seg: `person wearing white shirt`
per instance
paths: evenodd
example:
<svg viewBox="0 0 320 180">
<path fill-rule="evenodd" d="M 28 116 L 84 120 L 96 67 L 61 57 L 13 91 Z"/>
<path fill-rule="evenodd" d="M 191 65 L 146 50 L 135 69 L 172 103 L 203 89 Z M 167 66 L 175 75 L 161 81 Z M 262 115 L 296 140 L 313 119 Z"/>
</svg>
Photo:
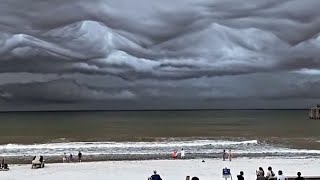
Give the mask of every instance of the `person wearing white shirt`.
<svg viewBox="0 0 320 180">
<path fill-rule="evenodd" d="M 183 148 L 182 148 L 180 153 L 181 159 L 184 159 L 185 157 L 185 152 Z"/>
<path fill-rule="evenodd" d="M 278 172 L 277 180 L 288 180 L 283 174 L 283 173 L 280 169 Z"/>
</svg>

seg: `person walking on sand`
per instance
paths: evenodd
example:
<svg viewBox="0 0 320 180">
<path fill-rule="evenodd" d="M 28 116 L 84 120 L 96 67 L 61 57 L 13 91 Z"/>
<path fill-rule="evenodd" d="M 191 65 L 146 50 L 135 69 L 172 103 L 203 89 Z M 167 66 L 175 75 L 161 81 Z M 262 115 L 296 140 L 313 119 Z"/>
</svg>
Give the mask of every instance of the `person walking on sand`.
<svg viewBox="0 0 320 180">
<path fill-rule="evenodd" d="M 229 150 L 228 157 L 229 161 L 232 161 L 232 155 L 231 150 Z"/>
<path fill-rule="evenodd" d="M 158 175 L 156 170 L 154 170 L 154 174 L 151 176 L 151 180 L 162 180 L 162 179 L 159 174 Z"/>
<path fill-rule="evenodd" d="M 82 162 L 82 155 L 81 151 L 79 151 L 78 156 L 78 162 L 82 163 L 80 162 Z"/>
<path fill-rule="evenodd" d="M 180 153 L 181 159 L 184 159 L 185 157 L 185 152 L 183 148 L 182 148 Z"/>
<path fill-rule="evenodd" d="M 283 174 L 283 173 L 280 169 L 278 172 L 277 180 L 288 180 Z"/>
</svg>

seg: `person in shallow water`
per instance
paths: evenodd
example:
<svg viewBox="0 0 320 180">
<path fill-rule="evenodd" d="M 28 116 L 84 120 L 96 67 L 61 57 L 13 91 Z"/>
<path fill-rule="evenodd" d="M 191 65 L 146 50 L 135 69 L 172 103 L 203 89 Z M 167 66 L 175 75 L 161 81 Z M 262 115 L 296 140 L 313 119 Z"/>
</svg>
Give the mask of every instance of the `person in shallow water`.
<svg viewBox="0 0 320 180">
<path fill-rule="evenodd" d="M 223 153 L 222 157 L 223 155 L 223 161 L 225 161 L 226 157 L 226 150 L 224 148 Z"/>
<path fill-rule="evenodd" d="M 180 153 L 181 159 L 184 159 L 185 157 L 185 152 L 183 148 L 182 148 Z"/>
<path fill-rule="evenodd" d="M 151 180 L 162 180 L 162 179 L 159 174 L 158 175 L 156 170 L 154 170 L 154 174 L 151 176 Z"/>
<path fill-rule="evenodd" d="M 244 175 L 243 171 L 240 171 L 240 175 L 237 176 L 238 180 L 244 180 L 243 174 Z"/>
<path fill-rule="evenodd" d="M 172 153 L 172 158 L 175 159 L 176 159 L 178 155 L 177 154 L 177 150 L 174 150 Z"/>
<path fill-rule="evenodd" d="M 82 155 L 81 151 L 79 151 L 78 156 L 78 162 L 82 162 Z"/>
<path fill-rule="evenodd" d="M 232 161 L 232 154 L 231 150 L 229 150 L 228 157 L 229 161 Z"/>
<path fill-rule="evenodd" d="M 72 162 L 73 162 L 73 156 L 70 152 L 69 161 Z"/>
</svg>

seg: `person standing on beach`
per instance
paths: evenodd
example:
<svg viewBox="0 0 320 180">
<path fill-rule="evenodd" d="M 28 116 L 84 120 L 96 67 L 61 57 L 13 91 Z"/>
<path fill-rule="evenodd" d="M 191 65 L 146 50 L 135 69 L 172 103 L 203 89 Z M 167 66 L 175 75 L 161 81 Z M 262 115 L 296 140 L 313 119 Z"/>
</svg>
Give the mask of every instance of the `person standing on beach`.
<svg viewBox="0 0 320 180">
<path fill-rule="evenodd" d="M 82 163 L 80 162 L 82 162 L 82 155 L 81 151 L 79 151 L 78 156 L 78 162 Z"/>
<path fill-rule="evenodd" d="M 184 159 L 185 157 L 185 152 L 183 148 L 182 148 L 180 153 L 181 159 Z"/>
<path fill-rule="evenodd" d="M 288 180 L 283 174 L 283 173 L 280 169 L 278 172 L 277 180 Z"/>
<path fill-rule="evenodd" d="M 225 161 L 227 154 L 225 148 L 223 151 L 223 161 Z"/>
<path fill-rule="evenodd" d="M 230 148 L 228 155 L 229 162 L 230 161 L 232 161 L 232 155 L 231 150 Z"/>
<path fill-rule="evenodd" d="M 151 180 L 162 180 L 162 179 L 159 174 L 158 175 L 156 170 L 154 170 L 154 174 L 151 176 Z"/>
</svg>

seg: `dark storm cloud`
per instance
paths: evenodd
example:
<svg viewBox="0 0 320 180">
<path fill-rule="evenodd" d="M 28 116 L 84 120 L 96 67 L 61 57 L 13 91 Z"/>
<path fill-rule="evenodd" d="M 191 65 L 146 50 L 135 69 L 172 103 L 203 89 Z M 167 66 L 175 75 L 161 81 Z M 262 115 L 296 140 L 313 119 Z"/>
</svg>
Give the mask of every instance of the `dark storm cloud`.
<svg viewBox="0 0 320 180">
<path fill-rule="evenodd" d="M 54 1 L 32 0 L 2 0 L 0 8 L 0 74 L 0 99 L 10 102 L 22 101 L 61 102 L 107 101 L 111 99 L 133 99 L 144 104 L 152 103 L 153 98 L 181 99 L 188 101 L 215 99 L 237 99 L 241 98 L 262 99 L 273 99 L 320 98 L 314 94 L 319 74 L 313 72 L 320 68 L 320 12 L 317 8 L 320 4 L 318 0 L 301 1 L 297 0 L 240 1 L 226 0 L 164 0 L 160 1 L 152 0 L 94 0 L 90 1 L 80 0 L 58 0 Z M 272 88 L 259 82 L 269 82 Z"/>
</svg>

